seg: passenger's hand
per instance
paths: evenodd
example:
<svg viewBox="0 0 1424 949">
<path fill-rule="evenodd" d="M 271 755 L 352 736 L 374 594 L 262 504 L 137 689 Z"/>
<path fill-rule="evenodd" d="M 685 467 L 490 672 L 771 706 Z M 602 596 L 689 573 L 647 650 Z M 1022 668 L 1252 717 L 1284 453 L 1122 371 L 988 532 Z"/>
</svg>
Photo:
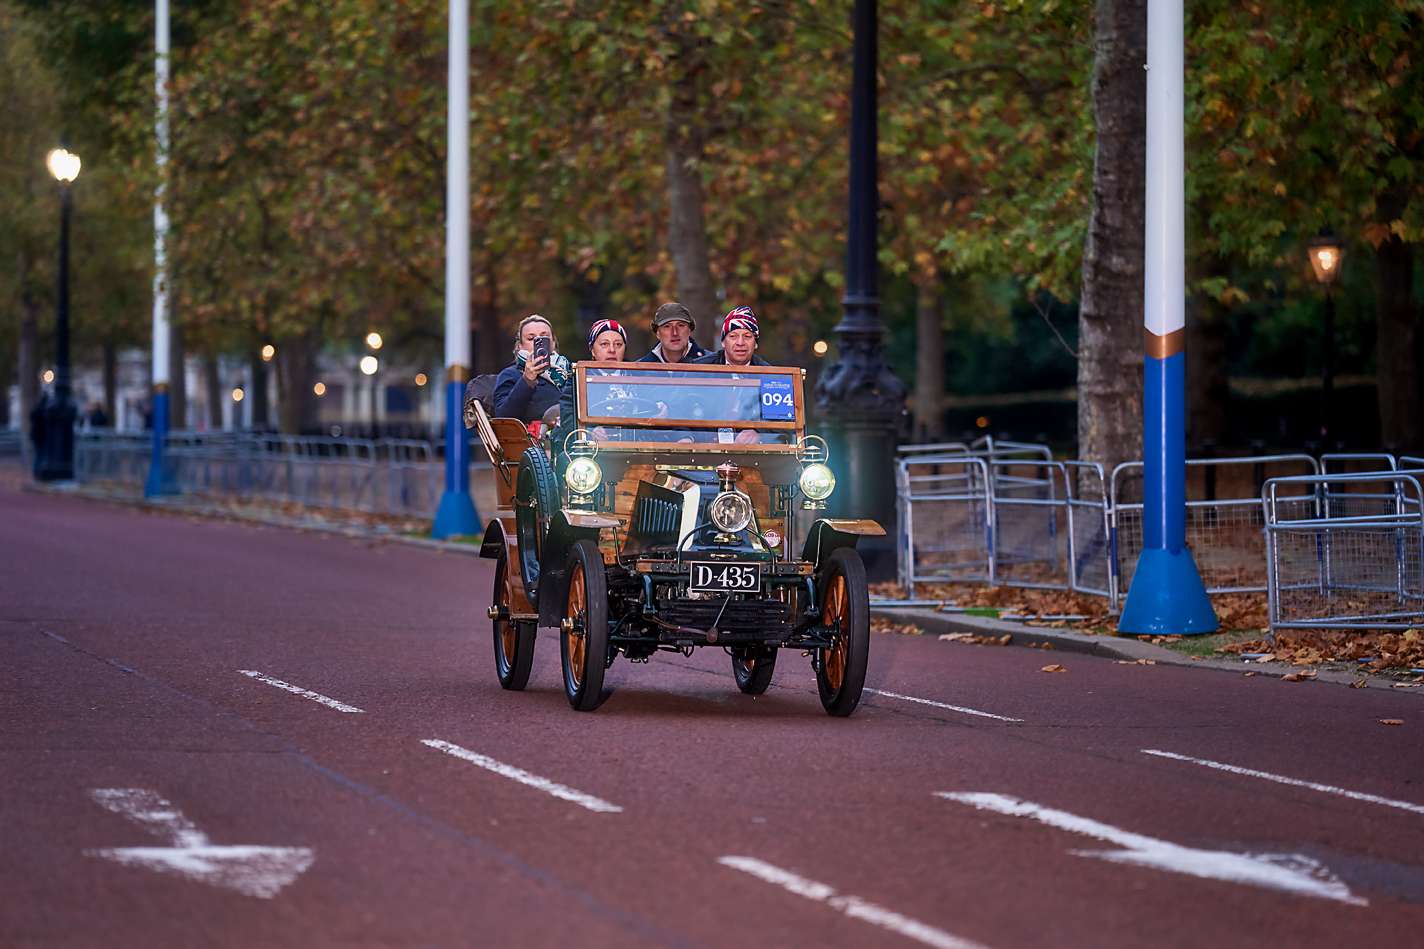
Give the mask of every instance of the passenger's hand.
<svg viewBox="0 0 1424 949">
<path fill-rule="evenodd" d="M 743 445 L 755 444 L 759 442 L 759 434 L 754 430 L 742 430 L 735 436 L 735 443 Z"/>
<path fill-rule="evenodd" d="M 535 356 L 531 355 L 526 361 L 523 372 L 524 381 L 531 387 L 536 387 L 540 375 L 549 368 L 549 357 Z"/>
</svg>

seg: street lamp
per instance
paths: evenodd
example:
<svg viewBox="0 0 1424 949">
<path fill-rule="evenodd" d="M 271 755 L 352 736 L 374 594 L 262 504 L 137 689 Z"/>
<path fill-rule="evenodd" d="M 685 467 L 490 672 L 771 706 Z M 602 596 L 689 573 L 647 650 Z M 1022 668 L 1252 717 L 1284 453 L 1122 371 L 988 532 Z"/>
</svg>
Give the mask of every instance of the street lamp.
<svg viewBox="0 0 1424 949">
<path fill-rule="evenodd" d="M 1335 317 L 1332 288 L 1338 277 L 1344 253 L 1341 243 L 1327 227 L 1308 243 L 1308 257 L 1315 279 L 1325 290 L 1325 300 L 1323 316 L 1323 343 L 1320 434 L 1323 440 L 1328 439 L 1333 398 L 1334 346 L 1334 325 Z"/>
<path fill-rule="evenodd" d="M 71 399 L 71 377 L 69 335 L 69 238 L 72 206 L 71 186 L 80 172 L 81 160 L 77 155 L 62 147 L 49 151 L 45 162 L 53 177 L 59 182 L 61 194 L 61 220 L 59 248 L 54 384 L 52 396 L 46 400 L 36 420 L 38 428 L 34 474 L 38 480 L 73 480 L 73 431 L 77 413 Z"/>
</svg>

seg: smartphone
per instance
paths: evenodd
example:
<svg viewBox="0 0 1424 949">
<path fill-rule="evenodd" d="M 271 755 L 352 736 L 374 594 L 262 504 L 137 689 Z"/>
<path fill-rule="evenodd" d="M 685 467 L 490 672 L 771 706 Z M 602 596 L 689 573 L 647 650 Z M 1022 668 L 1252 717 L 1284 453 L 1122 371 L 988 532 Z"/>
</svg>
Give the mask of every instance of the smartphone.
<svg viewBox="0 0 1424 949">
<path fill-rule="evenodd" d="M 538 337 L 533 341 L 532 358 L 537 359 L 542 358 L 546 360 L 549 358 L 551 351 L 551 340 L 547 337 Z"/>
</svg>

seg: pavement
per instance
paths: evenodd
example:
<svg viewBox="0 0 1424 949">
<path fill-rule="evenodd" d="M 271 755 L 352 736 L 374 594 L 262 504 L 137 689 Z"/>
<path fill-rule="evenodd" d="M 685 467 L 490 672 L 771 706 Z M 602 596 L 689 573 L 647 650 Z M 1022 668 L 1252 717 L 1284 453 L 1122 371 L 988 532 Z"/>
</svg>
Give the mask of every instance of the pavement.
<svg viewBox="0 0 1424 949">
<path fill-rule="evenodd" d="M 495 682 L 487 620 L 491 565 L 459 549 L 197 516 L 168 516 L 62 494 L 0 490 L 0 946 L 659 945 L 1201 946 L 1413 944 L 1424 927 L 1424 719 L 1409 692 L 1337 688 L 1059 650 L 966 647 L 930 636 L 875 635 L 862 708 L 845 721 L 823 715 L 806 658 L 785 654 L 765 696 L 739 695 L 720 650 L 611 666 L 606 701 L 595 713 L 573 713 L 562 696 L 556 636 L 541 630 L 529 689 L 508 693 Z"/>
</svg>

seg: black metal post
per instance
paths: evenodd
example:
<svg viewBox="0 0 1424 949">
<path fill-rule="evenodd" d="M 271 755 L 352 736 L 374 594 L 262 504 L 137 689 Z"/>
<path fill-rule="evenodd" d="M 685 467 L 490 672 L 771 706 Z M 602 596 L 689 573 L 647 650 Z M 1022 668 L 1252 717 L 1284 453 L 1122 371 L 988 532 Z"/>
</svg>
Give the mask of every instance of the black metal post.
<svg viewBox="0 0 1424 949">
<path fill-rule="evenodd" d="M 54 481 L 74 479 L 74 426 L 77 412 L 72 401 L 69 328 L 69 240 L 72 203 L 70 185 L 61 182 L 61 222 L 58 259 L 57 310 L 55 343 L 56 361 L 53 394 L 48 398 L 42 415 L 43 441 L 37 450 L 35 474 L 39 480 Z"/>
<path fill-rule="evenodd" d="M 855 0 L 846 285 L 842 319 L 835 328 L 840 360 L 825 371 L 816 385 L 817 404 L 831 436 L 831 464 L 841 485 L 830 501 L 837 513 L 878 519 L 887 528 L 887 537 L 860 545 L 871 574 L 876 579 L 893 576 L 896 523 L 894 459 L 898 425 L 904 409 L 906 387 L 885 362 L 882 341 L 884 327 L 879 314 L 877 244 L 878 187 L 877 154 L 877 32 L 875 0 Z"/>
<path fill-rule="evenodd" d="M 1321 405 L 1321 435 L 1325 450 L 1330 450 L 1329 440 L 1332 427 L 1334 364 L 1334 328 L 1335 316 L 1332 289 L 1327 285 L 1323 318 L 1323 341 Z"/>
</svg>

